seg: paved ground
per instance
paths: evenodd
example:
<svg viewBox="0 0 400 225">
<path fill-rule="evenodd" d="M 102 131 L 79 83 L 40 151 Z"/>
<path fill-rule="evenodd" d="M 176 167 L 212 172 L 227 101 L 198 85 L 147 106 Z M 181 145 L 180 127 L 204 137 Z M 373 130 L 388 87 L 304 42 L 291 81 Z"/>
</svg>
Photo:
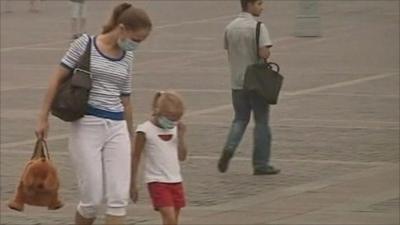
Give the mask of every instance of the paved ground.
<svg viewBox="0 0 400 225">
<path fill-rule="evenodd" d="M 217 174 L 216 161 L 228 131 L 232 115 L 229 87 L 229 72 L 225 53 L 222 49 L 223 28 L 238 12 L 239 1 L 136 1 L 135 4 L 148 10 L 156 26 L 150 38 L 141 46 L 137 56 L 133 101 L 135 108 L 135 124 L 148 118 L 150 101 L 156 89 L 177 89 L 185 98 L 188 110 L 185 120 L 189 127 L 188 140 L 191 158 L 182 165 L 188 197 L 188 206 L 182 213 L 182 224 L 399 224 L 399 1 L 320 1 L 320 10 L 323 27 L 323 38 L 297 38 L 293 36 L 295 20 L 298 5 L 297 1 L 266 1 L 266 11 L 261 19 L 268 25 L 274 43 L 272 59 L 279 63 L 285 76 L 285 83 L 279 105 L 272 107 L 273 151 L 273 163 L 284 171 L 280 175 L 271 177 L 253 177 L 250 163 L 252 139 L 250 126 L 227 175 Z M 62 183 L 61 194 L 66 204 L 64 208 L 51 212 L 37 207 L 27 207 L 24 213 L 13 212 L 4 205 L 12 195 L 24 163 L 30 156 L 34 141 L 33 131 L 37 114 L 48 79 L 69 43 L 69 9 L 66 1 L 43 1 L 41 13 L 27 13 L 28 3 L 23 1 L 12 1 L 9 6 L 12 13 L 4 13 L 4 1 L 1 1 L 1 141 L 0 207 L 1 224 L 66 224 L 74 222 L 72 217 L 77 200 L 76 182 L 67 153 L 68 124 L 52 119 L 49 143 L 53 157 L 58 166 Z M 130 224 L 160 224 L 158 215 L 152 211 L 147 194 L 143 187 L 139 205 L 130 204 L 128 220 Z M 97 33 L 109 14 L 110 8 L 119 1 L 89 1 L 89 33 Z"/>
</svg>

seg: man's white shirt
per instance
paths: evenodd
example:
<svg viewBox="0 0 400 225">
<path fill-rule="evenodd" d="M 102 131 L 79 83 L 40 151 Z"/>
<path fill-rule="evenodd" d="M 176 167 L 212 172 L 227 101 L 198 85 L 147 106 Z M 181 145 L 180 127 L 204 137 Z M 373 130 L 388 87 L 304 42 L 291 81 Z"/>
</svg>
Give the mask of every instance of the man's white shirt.
<svg viewBox="0 0 400 225">
<path fill-rule="evenodd" d="M 228 56 L 231 73 L 231 86 L 233 90 L 243 89 L 244 76 L 247 66 L 256 63 L 258 59 L 258 56 L 256 44 L 256 32 L 257 20 L 249 13 L 245 12 L 241 12 L 238 17 L 228 24 L 225 30 L 224 43 L 224 47 L 228 52 Z M 260 32 L 259 47 L 272 46 L 268 30 L 264 24 L 261 24 Z"/>
</svg>

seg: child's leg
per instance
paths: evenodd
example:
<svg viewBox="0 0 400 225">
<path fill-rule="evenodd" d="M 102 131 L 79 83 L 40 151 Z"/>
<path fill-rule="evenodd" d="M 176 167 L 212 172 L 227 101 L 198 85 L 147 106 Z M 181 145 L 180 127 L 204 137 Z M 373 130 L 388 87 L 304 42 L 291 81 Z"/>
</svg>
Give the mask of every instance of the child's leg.
<svg viewBox="0 0 400 225">
<path fill-rule="evenodd" d="M 178 224 L 179 220 L 179 218 L 180 208 L 175 208 L 175 214 L 176 224 Z"/>
<path fill-rule="evenodd" d="M 181 208 L 185 207 L 186 203 L 184 202 L 186 201 L 185 199 L 183 185 L 182 183 L 180 183 L 173 185 L 172 190 L 172 192 L 174 201 L 175 213 L 176 222 L 178 225 L 179 217 L 179 216 Z"/>
<path fill-rule="evenodd" d="M 174 207 L 163 207 L 158 209 L 161 214 L 163 223 L 163 225 L 177 225 L 177 219 L 176 212 Z"/>
</svg>

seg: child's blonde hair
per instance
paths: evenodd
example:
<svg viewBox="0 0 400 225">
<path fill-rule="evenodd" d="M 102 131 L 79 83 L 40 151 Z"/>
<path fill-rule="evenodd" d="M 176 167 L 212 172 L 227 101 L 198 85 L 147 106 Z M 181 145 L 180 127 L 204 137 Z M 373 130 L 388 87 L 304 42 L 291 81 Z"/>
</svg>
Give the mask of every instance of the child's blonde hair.
<svg viewBox="0 0 400 225">
<path fill-rule="evenodd" d="M 180 117 L 184 114 L 184 106 L 183 102 L 182 97 L 177 94 L 176 92 L 172 91 L 160 91 L 155 94 L 155 95 L 153 99 L 152 108 L 154 116 L 155 115 L 161 115 L 167 112 L 169 113 L 173 113 Z"/>
</svg>

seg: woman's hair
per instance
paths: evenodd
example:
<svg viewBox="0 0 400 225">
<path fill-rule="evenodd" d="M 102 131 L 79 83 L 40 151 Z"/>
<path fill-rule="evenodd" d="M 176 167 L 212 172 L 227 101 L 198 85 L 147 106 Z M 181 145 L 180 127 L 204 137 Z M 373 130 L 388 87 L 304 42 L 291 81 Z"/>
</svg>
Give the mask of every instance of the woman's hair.
<svg viewBox="0 0 400 225">
<path fill-rule="evenodd" d="M 247 4 L 249 3 L 253 3 L 259 0 L 240 0 L 242 9 L 243 11 L 247 10 Z"/>
<path fill-rule="evenodd" d="M 123 24 L 126 28 L 130 30 L 147 29 L 151 29 L 152 25 L 151 21 L 147 13 L 143 9 L 133 7 L 130 3 L 122 3 L 116 6 L 113 11 L 112 15 L 107 24 L 103 26 L 103 34 L 107 33 L 111 31 L 120 24 Z"/>
<path fill-rule="evenodd" d="M 156 93 L 153 99 L 152 105 L 153 113 L 157 114 L 165 112 L 171 112 L 175 113 L 179 115 L 179 117 L 183 115 L 184 111 L 184 106 L 182 98 L 176 93 L 172 91 L 161 91 Z"/>
</svg>

